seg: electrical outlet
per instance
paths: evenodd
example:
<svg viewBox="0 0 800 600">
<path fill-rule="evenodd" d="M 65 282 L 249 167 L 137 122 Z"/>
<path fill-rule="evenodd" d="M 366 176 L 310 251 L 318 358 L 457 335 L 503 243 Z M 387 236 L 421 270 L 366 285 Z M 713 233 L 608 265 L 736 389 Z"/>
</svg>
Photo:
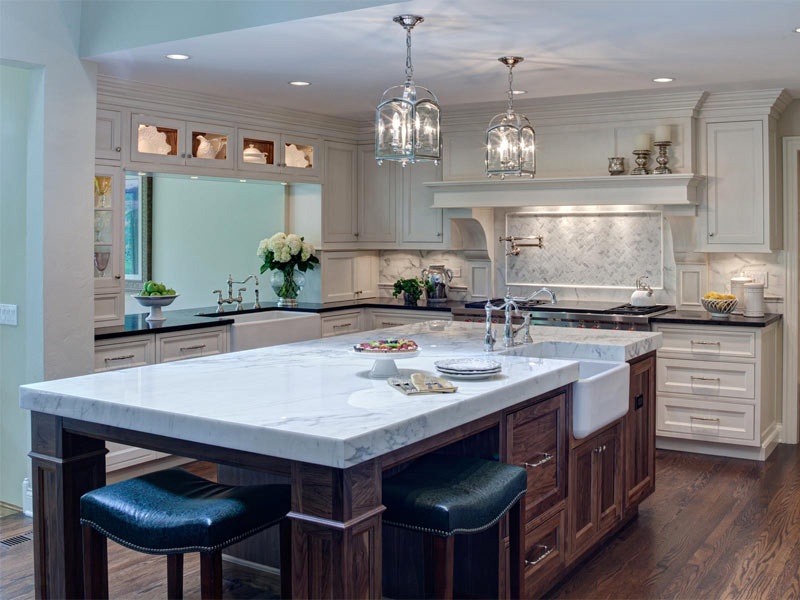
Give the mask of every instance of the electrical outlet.
<svg viewBox="0 0 800 600">
<path fill-rule="evenodd" d="M 754 283 L 759 283 L 764 284 L 765 288 L 769 287 L 768 286 L 768 273 L 765 271 L 747 271 L 747 275 L 752 278 Z"/>
<path fill-rule="evenodd" d="M 7 325 L 16 326 L 18 323 L 18 307 L 14 304 L 0 304 L 0 325 Z"/>
<path fill-rule="evenodd" d="M 459 267 L 453 269 L 453 278 L 461 278 L 462 274 L 461 268 Z"/>
</svg>

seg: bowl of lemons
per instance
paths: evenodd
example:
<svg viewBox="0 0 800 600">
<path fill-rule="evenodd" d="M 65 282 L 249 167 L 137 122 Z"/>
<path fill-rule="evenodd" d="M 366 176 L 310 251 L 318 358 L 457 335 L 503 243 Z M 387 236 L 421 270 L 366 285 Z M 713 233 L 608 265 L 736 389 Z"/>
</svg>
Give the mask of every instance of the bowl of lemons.
<svg viewBox="0 0 800 600">
<path fill-rule="evenodd" d="M 735 310 L 738 303 L 736 296 L 732 294 L 722 294 L 715 292 L 710 292 L 701 297 L 701 304 L 710 314 L 712 318 L 725 319 Z"/>
<path fill-rule="evenodd" d="M 140 305 L 150 309 L 150 313 L 145 319 L 149 321 L 163 321 L 166 319 L 163 314 L 162 307 L 170 305 L 179 295 L 174 289 L 166 287 L 163 283 L 157 283 L 153 281 L 148 281 L 144 283 L 142 290 L 138 294 L 133 296 Z"/>
</svg>

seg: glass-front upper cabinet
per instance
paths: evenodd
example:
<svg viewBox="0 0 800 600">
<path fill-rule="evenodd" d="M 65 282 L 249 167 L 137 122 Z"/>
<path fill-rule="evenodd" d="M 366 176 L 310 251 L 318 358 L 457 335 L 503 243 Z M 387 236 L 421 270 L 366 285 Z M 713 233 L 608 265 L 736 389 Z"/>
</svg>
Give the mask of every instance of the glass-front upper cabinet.
<svg viewBox="0 0 800 600">
<path fill-rule="evenodd" d="M 283 172 L 286 173 L 309 176 L 318 176 L 320 171 L 319 154 L 319 140 L 315 138 L 300 137 L 287 135 L 282 135 L 281 137 Z"/>
<path fill-rule="evenodd" d="M 186 122 L 162 117 L 157 117 L 139 114 L 132 115 L 131 146 L 131 160 L 141 162 L 171 164 L 185 164 L 186 160 L 185 140 Z"/>
<path fill-rule="evenodd" d="M 123 177 L 121 169 L 114 167 L 97 166 L 95 170 L 93 196 L 94 219 L 93 236 L 93 258 L 95 305 L 95 322 L 101 325 L 121 324 L 124 315 L 122 245 L 123 193 Z"/>
<path fill-rule="evenodd" d="M 189 145 L 186 151 L 186 165 L 233 169 L 235 163 L 232 148 L 234 141 L 234 128 L 225 126 L 193 122 L 187 122 L 186 127 Z"/>
<path fill-rule="evenodd" d="M 267 172 L 277 173 L 281 171 L 280 162 L 280 152 L 281 142 L 279 133 L 244 129 L 239 128 L 238 132 L 237 163 L 240 170 Z"/>
</svg>

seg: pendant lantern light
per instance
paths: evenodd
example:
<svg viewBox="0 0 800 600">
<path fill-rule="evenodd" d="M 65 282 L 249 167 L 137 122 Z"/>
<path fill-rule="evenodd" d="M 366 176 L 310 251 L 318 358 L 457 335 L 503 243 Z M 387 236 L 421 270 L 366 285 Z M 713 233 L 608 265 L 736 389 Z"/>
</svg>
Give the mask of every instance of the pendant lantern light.
<svg viewBox="0 0 800 600">
<path fill-rule="evenodd" d="M 415 84 L 413 80 L 413 66 L 411 60 L 411 30 L 419 23 L 424 21 L 423 16 L 409 15 L 400 15 L 392 19 L 406 30 L 406 79 L 404 84 L 387 89 L 383 94 L 376 110 L 376 159 L 379 165 L 385 160 L 400 161 L 403 167 L 408 163 L 414 163 L 420 161 L 433 161 L 437 164 L 441 157 L 441 113 L 437 98 L 429 89 Z"/>
<path fill-rule="evenodd" d="M 532 124 L 526 116 L 515 113 L 513 107 L 513 67 L 523 61 L 523 57 L 511 56 L 505 56 L 497 59 L 508 67 L 508 107 L 506 111 L 493 117 L 486 132 L 486 172 L 488 177 L 499 176 L 504 179 L 508 175 L 529 175 L 532 179 L 535 174 L 535 134 Z"/>
</svg>

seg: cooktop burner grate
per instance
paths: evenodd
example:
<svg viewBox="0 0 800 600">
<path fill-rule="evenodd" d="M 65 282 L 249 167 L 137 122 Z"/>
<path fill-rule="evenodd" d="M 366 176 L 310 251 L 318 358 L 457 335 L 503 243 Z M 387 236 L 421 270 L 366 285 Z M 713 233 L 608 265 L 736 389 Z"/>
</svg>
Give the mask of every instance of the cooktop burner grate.
<svg viewBox="0 0 800 600">
<path fill-rule="evenodd" d="M 634 306 L 630 304 L 626 304 L 604 312 L 611 314 L 646 315 L 652 314 L 657 312 L 664 311 L 670 308 L 668 305 L 640 306 Z"/>
</svg>

